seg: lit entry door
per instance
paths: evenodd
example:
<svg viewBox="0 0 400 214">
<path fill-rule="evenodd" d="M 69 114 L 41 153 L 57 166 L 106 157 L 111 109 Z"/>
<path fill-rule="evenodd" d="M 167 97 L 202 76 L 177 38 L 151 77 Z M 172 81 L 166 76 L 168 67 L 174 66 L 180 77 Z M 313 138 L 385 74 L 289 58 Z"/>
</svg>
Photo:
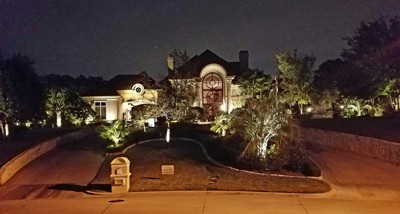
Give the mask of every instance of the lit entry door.
<svg viewBox="0 0 400 214">
<path fill-rule="evenodd" d="M 206 75 L 205 75 L 202 81 L 202 95 L 203 107 L 206 111 L 208 114 L 208 118 L 212 120 L 213 120 L 217 112 L 219 111 L 220 107 L 223 103 L 223 80 L 221 76 L 219 74 L 215 73 L 210 73 Z"/>
</svg>

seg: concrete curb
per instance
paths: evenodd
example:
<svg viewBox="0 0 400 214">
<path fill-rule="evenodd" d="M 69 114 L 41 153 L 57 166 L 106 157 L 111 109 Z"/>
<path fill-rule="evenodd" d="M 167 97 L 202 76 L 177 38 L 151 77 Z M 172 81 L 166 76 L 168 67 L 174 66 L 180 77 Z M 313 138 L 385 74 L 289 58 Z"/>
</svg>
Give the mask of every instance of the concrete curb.
<svg viewBox="0 0 400 214">
<path fill-rule="evenodd" d="M 13 158 L 2 166 L 0 169 L 0 186 L 3 185 L 11 178 L 21 169 L 37 158 L 50 151 L 54 149 L 58 146 L 75 140 L 80 139 L 90 134 L 94 133 L 94 129 L 85 129 L 66 134 L 43 142 L 38 144 L 31 148 L 30 148 Z"/>
</svg>

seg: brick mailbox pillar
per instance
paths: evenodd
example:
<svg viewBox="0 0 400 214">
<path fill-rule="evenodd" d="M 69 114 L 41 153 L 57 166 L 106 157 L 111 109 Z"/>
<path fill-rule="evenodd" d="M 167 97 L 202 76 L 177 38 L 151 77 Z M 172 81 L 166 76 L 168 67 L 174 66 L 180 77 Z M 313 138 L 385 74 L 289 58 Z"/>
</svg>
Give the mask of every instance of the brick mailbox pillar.
<svg viewBox="0 0 400 214">
<path fill-rule="evenodd" d="M 130 185 L 130 177 L 131 173 L 130 172 L 130 162 L 128 158 L 124 157 L 116 157 L 111 163 L 111 176 L 110 174 L 111 181 L 112 193 L 124 193 L 129 191 Z"/>
</svg>

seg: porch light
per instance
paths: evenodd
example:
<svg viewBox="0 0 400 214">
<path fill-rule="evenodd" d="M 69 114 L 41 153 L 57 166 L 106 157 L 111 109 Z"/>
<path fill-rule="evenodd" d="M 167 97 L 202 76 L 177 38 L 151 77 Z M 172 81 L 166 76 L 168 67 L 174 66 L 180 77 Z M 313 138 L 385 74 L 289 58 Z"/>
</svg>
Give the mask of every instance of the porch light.
<svg viewBox="0 0 400 214">
<path fill-rule="evenodd" d="M 311 112 L 313 110 L 312 107 L 308 107 L 306 110 L 307 112 Z"/>
</svg>

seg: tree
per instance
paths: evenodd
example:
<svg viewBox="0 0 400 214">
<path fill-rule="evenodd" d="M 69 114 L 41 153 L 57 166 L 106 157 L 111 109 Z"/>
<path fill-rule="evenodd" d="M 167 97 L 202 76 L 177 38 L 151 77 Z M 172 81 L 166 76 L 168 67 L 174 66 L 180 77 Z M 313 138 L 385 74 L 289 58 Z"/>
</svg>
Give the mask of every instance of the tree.
<svg viewBox="0 0 400 214">
<path fill-rule="evenodd" d="M 55 116 L 56 118 L 56 123 L 57 127 L 61 127 L 62 125 L 62 119 L 63 115 L 67 112 L 68 108 L 70 108 L 69 97 L 69 93 L 68 89 L 64 88 L 52 88 L 48 90 L 45 104 L 45 108 L 46 114 L 50 117 Z"/>
<path fill-rule="evenodd" d="M 284 113 L 283 103 L 276 102 L 275 93 L 271 93 L 267 96 L 263 96 L 260 100 L 254 98 L 248 99 L 244 108 L 233 113 L 233 123 L 236 129 L 236 131 L 242 135 L 246 141 L 241 152 L 238 157 L 239 161 L 245 157 L 247 157 L 255 161 L 261 161 L 271 167 L 273 165 L 277 166 L 290 165 L 297 168 L 302 166 L 304 162 L 304 154 L 305 156 L 303 145 L 295 137 L 294 131 L 289 124 L 288 115 Z"/>
<path fill-rule="evenodd" d="M 169 75 L 166 80 L 162 82 L 161 86 L 163 91 L 159 93 L 157 100 L 158 111 L 158 116 L 166 118 L 169 128 L 169 124 L 171 120 L 180 121 L 184 120 L 189 109 L 194 103 L 197 91 L 197 85 L 196 78 L 194 78 L 188 73 L 184 71 L 186 70 L 180 68 L 191 58 L 187 54 L 186 50 L 182 51 L 176 48 L 170 55 L 174 58 L 174 70 L 170 71 Z"/>
<path fill-rule="evenodd" d="M 50 117 L 56 116 L 56 123 L 57 127 L 61 127 L 63 118 L 67 119 L 72 123 L 76 125 L 81 125 L 84 123 L 89 123 L 89 120 L 95 118 L 95 113 L 92 109 L 90 105 L 85 101 L 75 92 L 71 89 L 67 88 L 49 88 L 46 93 L 45 108 L 45 113 Z"/>
<path fill-rule="evenodd" d="M 174 60 L 174 66 L 173 70 L 176 71 L 183 65 L 187 62 L 189 61 L 190 57 L 187 53 L 187 51 L 185 50 L 181 51 L 180 49 L 174 49 L 170 54 L 170 56 L 172 56 Z"/>
<path fill-rule="evenodd" d="M 34 63 L 28 56 L 24 56 L 20 54 L 16 54 L 12 58 L 2 61 L 0 68 L 1 74 L 0 87 L 1 97 L 1 118 L 2 130 L 6 130 L 4 127 L 12 126 L 14 123 L 21 122 L 32 121 L 41 118 L 43 95 L 43 89 L 40 80 L 33 67 Z"/>
<path fill-rule="evenodd" d="M 69 98 L 70 105 L 66 112 L 66 119 L 73 124 L 77 126 L 82 126 L 83 124 L 87 125 L 91 123 L 95 120 L 96 116 L 96 112 L 92 109 L 90 104 L 81 97 L 78 93 L 74 92 L 71 92 Z"/>
<path fill-rule="evenodd" d="M 263 73 L 263 71 L 258 70 L 254 70 L 254 72 L 248 76 L 245 76 L 241 77 L 240 84 L 241 89 L 242 87 L 242 93 L 246 95 L 250 95 L 252 98 L 256 94 L 258 94 L 261 99 L 263 92 L 270 90 L 272 83 L 272 79 L 270 75 L 267 75 Z"/>
<path fill-rule="evenodd" d="M 303 106 L 307 104 L 311 103 L 312 84 L 314 76 L 313 66 L 316 60 L 315 56 L 299 56 L 296 50 L 294 50 L 293 54 L 286 52 L 276 54 L 277 64 L 279 71 L 279 75 L 282 80 L 281 84 L 283 88 L 283 100 L 292 106 L 297 104 L 301 115 L 303 113 Z"/>
<path fill-rule="evenodd" d="M 150 104 L 144 104 L 140 105 L 134 106 L 131 108 L 130 114 L 131 112 L 131 118 L 134 124 L 137 128 L 142 127 L 143 127 L 143 131 L 146 132 L 146 128 L 145 123 L 148 119 L 153 118 L 157 116 L 157 112 L 156 105 Z"/>
<path fill-rule="evenodd" d="M 345 38 L 349 47 L 343 51 L 341 55 L 345 65 L 344 64 L 342 75 L 344 78 L 339 86 L 344 95 L 349 96 L 355 96 L 368 99 L 374 98 L 382 93 L 388 83 L 393 79 L 399 77 L 400 73 L 400 61 L 399 57 L 400 51 L 400 16 L 390 18 L 380 15 L 378 18 L 369 22 L 362 22 L 355 32 L 353 36 Z"/>
</svg>

